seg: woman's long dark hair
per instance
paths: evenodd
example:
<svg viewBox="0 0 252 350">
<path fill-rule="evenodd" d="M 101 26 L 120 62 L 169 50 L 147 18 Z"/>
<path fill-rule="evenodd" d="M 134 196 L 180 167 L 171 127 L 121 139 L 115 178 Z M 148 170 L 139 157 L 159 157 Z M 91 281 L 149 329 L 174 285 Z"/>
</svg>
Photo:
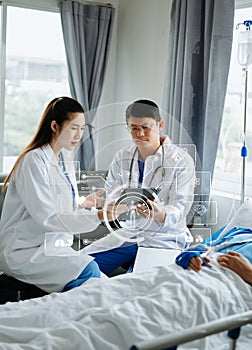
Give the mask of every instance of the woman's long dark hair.
<svg viewBox="0 0 252 350">
<path fill-rule="evenodd" d="M 54 119 L 57 123 L 61 132 L 64 123 L 70 119 L 70 114 L 75 113 L 84 113 L 84 110 L 80 103 L 74 99 L 69 97 L 60 97 L 52 100 L 47 106 L 42 116 L 38 127 L 36 132 L 31 141 L 25 148 L 18 157 L 11 171 L 6 178 L 2 190 L 3 191 L 5 190 L 9 181 L 11 176 L 15 170 L 20 161 L 24 156 L 27 153 L 32 150 L 43 146 L 47 144 L 51 141 L 53 134 L 51 127 L 51 123 Z"/>
</svg>

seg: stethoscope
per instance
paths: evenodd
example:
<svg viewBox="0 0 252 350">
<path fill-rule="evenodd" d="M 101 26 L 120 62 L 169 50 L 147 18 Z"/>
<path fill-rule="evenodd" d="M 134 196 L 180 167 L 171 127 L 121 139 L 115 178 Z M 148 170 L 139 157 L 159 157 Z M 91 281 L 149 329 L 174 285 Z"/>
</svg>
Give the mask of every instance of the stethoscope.
<svg viewBox="0 0 252 350">
<path fill-rule="evenodd" d="M 156 168 L 152 174 L 152 175 L 151 179 L 149 183 L 149 187 L 151 187 L 151 185 L 155 176 L 159 170 L 160 169 L 162 169 L 162 175 L 160 184 L 156 187 L 157 189 L 161 185 L 163 181 L 165 176 L 164 159 L 164 147 L 163 142 L 161 146 L 162 154 L 162 158 L 161 165 Z M 137 146 L 133 154 L 130 165 L 129 174 L 129 187 L 131 187 L 132 175 L 133 167 L 136 154 L 138 150 Z"/>
</svg>

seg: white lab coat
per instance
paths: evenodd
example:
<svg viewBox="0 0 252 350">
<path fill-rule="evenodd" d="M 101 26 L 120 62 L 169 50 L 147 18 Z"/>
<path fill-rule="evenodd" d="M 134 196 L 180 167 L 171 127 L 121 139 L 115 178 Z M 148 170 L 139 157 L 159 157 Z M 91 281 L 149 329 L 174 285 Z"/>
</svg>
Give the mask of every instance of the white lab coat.
<svg viewBox="0 0 252 350">
<path fill-rule="evenodd" d="M 5 273 L 21 280 L 35 285 L 48 292 L 61 291 L 65 284 L 76 278 L 93 258 L 81 251 L 79 255 L 61 256 L 49 256 L 45 254 L 44 240 L 46 232 L 68 232 L 73 234 L 93 231 L 100 222 L 96 211 L 81 210 L 73 211 L 73 200 L 71 188 L 58 163 L 54 153 L 49 145 L 31 151 L 26 154 L 19 164 L 9 183 L 3 208 L 0 226 L 0 269 Z M 76 179 L 72 176 L 71 180 L 77 193 Z"/>
<path fill-rule="evenodd" d="M 195 178 L 195 167 L 194 162 L 190 155 L 180 147 L 171 143 L 170 139 L 166 135 L 163 142 L 163 152 L 161 145 L 154 155 L 148 157 L 145 162 L 142 188 L 154 188 L 160 186 L 161 190 L 158 195 L 159 199 L 158 204 L 165 209 L 166 215 L 166 219 L 162 227 L 158 226 L 153 220 L 140 218 L 137 223 L 141 237 L 134 240 L 141 246 L 163 248 L 185 248 L 191 240 L 191 235 L 186 225 L 186 217 L 191 207 L 194 198 Z M 133 187 L 138 187 L 139 172 L 138 165 L 138 150 L 135 154 L 136 146 L 132 145 L 118 151 L 111 164 L 106 181 L 106 188 L 108 196 L 115 198 L 119 196 L 122 188 Z M 122 245 L 124 239 L 129 242 L 133 242 L 131 231 L 124 228 L 115 231 L 115 234 L 110 235 L 94 243 L 90 246 L 86 248 L 86 252 L 92 253 L 117 247 Z M 129 184 L 129 178 L 131 163 L 134 155 L 134 160 L 131 172 L 131 181 Z M 162 165 L 165 170 L 162 178 Z"/>
</svg>

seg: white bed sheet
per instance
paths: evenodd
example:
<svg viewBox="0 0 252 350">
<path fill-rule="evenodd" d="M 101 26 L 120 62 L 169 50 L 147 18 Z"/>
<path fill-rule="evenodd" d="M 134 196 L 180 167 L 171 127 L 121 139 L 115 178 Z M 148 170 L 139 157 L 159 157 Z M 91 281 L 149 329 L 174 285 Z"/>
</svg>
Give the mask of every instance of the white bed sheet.
<svg viewBox="0 0 252 350">
<path fill-rule="evenodd" d="M 129 349 L 132 344 L 178 330 L 190 327 L 223 317 L 252 309 L 252 287 L 245 283 L 234 273 L 216 265 L 211 269 L 204 267 L 200 273 L 184 270 L 178 266 L 173 264 L 167 267 L 157 267 L 147 273 L 121 275 L 113 278 L 95 279 L 90 280 L 80 287 L 62 294 L 56 293 L 37 299 L 14 303 L 10 303 L 0 306 L 0 349 L 7 350 L 60 350 L 64 349 L 71 350 L 120 350 Z M 228 340 L 225 334 L 211 336 L 201 341 L 193 342 L 178 349 L 224 349 Z M 244 326 L 236 349 L 245 350 L 252 350 L 252 326 Z"/>
</svg>

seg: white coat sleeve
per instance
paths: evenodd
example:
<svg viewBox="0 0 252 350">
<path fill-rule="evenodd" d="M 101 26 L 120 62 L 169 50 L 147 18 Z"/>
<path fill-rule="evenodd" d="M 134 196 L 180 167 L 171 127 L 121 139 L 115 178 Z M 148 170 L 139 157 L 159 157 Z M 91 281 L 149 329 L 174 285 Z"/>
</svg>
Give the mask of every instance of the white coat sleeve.
<svg viewBox="0 0 252 350">
<path fill-rule="evenodd" d="M 45 231 L 69 231 L 73 233 L 79 233 L 92 231 L 97 227 L 100 222 L 96 213 L 84 210 L 75 212 L 73 211 L 66 214 L 59 214 L 56 209 L 53 196 L 54 194 L 50 185 L 45 162 L 43 158 L 36 154 L 32 153 L 33 154 L 28 154 L 23 158 L 15 172 L 15 182 L 17 191 L 28 213 L 37 223 L 45 228 Z"/>
<path fill-rule="evenodd" d="M 194 198 L 195 178 L 195 171 L 194 162 L 189 155 L 180 166 L 178 166 L 175 172 L 175 176 L 170 189 L 169 194 L 169 198 L 168 203 L 164 204 L 164 209 L 166 213 L 166 217 L 165 222 L 163 226 L 163 230 L 169 227 L 170 229 L 173 225 L 174 229 L 180 222 L 186 221 L 186 217 L 189 212 Z"/>
</svg>

